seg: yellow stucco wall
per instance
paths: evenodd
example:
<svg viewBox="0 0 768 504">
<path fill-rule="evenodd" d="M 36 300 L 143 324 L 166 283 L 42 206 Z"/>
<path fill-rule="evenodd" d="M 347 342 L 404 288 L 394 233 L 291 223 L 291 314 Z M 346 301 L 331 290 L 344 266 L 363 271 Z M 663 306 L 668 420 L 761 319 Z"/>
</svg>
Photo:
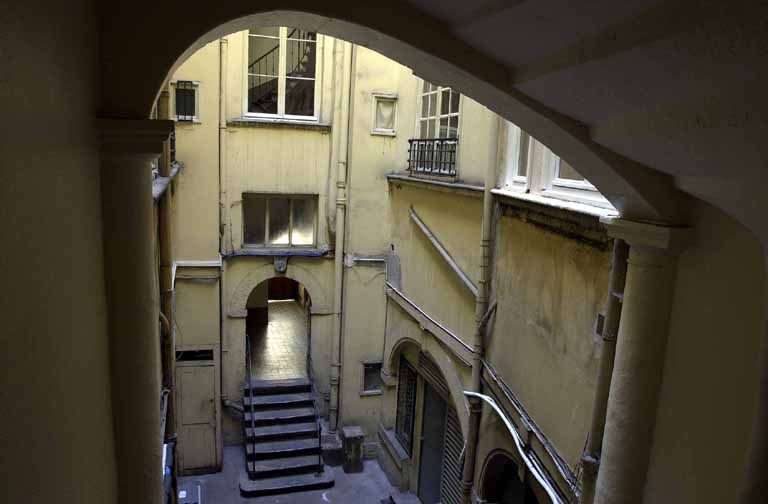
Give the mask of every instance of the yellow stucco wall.
<svg viewBox="0 0 768 504">
<path fill-rule="evenodd" d="M 498 306 L 485 357 L 502 376 L 535 421 L 573 469 L 577 464 L 588 432 L 599 353 L 599 339 L 594 330 L 596 317 L 603 307 L 610 267 L 610 253 L 607 242 L 602 249 L 575 239 L 541 229 L 512 216 L 503 216 L 497 224 L 495 269 L 493 287 Z"/>
</svg>

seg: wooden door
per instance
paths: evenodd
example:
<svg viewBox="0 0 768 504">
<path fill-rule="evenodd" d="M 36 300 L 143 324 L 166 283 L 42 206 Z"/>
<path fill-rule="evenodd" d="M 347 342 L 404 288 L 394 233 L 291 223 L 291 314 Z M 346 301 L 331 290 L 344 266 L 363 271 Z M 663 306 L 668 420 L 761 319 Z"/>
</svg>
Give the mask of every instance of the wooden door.
<svg viewBox="0 0 768 504">
<path fill-rule="evenodd" d="M 212 361 L 196 361 L 194 362 L 178 362 L 176 370 L 176 390 L 178 418 L 179 452 L 179 466 L 181 474 L 196 474 L 218 470 L 217 455 L 218 450 L 217 413 L 216 369 Z"/>
</svg>

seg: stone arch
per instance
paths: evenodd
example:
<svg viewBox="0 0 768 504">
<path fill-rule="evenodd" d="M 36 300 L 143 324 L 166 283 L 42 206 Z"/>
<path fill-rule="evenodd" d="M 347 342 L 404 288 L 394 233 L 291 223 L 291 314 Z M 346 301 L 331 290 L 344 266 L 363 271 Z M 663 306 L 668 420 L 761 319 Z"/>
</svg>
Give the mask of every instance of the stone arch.
<svg viewBox="0 0 768 504">
<path fill-rule="evenodd" d="M 195 50 L 227 33 L 243 29 L 250 23 L 296 26 L 303 29 L 314 30 L 367 47 L 410 67 L 426 79 L 449 85 L 515 123 L 546 145 L 559 156 L 576 166 L 611 202 L 626 218 L 680 223 L 684 219 L 681 209 L 684 199 L 675 187 L 671 176 L 656 171 L 607 149 L 593 140 L 588 126 L 554 110 L 516 89 L 511 78 L 515 69 L 496 61 L 459 39 L 434 18 L 417 9 L 401 4 L 397 10 L 383 4 L 330 0 L 319 3 L 306 0 L 264 0 L 256 5 L 249 0 L 209 3 L 169 31 L 167 27 L 177 10 L 187 7 L 179 0 L 168 0 L 154 16 L 147 16 L 139 9 L 121 11 L 122 18 L 106 24 L 103 50 L 114 64 L 105 67 L 102 82 L 112 92 L 104 94 L 101 108 L 103 116 L 147 118 L 163 83 L 178 65 Z M 163 33 L 163 45 L 133 37 L 137 26 L 149 33 Z M 426 28 L 431 36 L 422 36 Z M 133 40 L 127 46 L 124 40 Z"/>
<path fill-rule="evenodd" d="M 426 335 L 419 341 L 410 337 L 404 337 L 397 340 L 392 346 L 389 355 L 385 355 L 384 361 L 391 376 L 397 376 L 400 355 L 407 346 L 413 346 L 426 355 L 437 367 L 446 383 L 458 417 L 464 439 L 467 439 L 469 428 L 469 404 L 463 392 L 465 388 L 457 372 L 453 362 L 442 347 L 437 351 L 427 342 L 431 340 Z"/>
<path fill-rule="evenodd" d="M 289 264 L 284 275 L 276 274 L 273 264 L 266 264 L 256 267 L 245 277 L 241 280 L 232 293 L 227 310 L 227 315 L 232 318 L 243 318 L 247 316 L 247 310 L 246 306 L 248 298 L 252 291 L 261 283 L 276 276 L 284 276 L 303 284 L 308 291 L 315 305 L 330 306 L 331 300 L 329 292 L 309 270 L 300 266 L 293 265 Z"/>
<path fill-rule="evenodd" d="M 480 475 L 479 482 L 479 494 L 482 499 L 497 502 L 500 495 L 494 495 L 495 491 L 499 491 L 498 487 L 494 488 L 492 485 L 498 481 L 500 483 L 510 483 L 506 477 L 503 481 L 499 481 L 501 476 L 510 476 L 509 471 L 511 469 L 521 470 L 521 464 L 518 459 L 505 449 L 495 449 L 488 454 L 484 461 Z M 517 490 L 522 494 L 526 489 L 526 485 L 518 473 L 515 481 L 519 482 L 519 486 L 515 485 Z"/>
</svg>

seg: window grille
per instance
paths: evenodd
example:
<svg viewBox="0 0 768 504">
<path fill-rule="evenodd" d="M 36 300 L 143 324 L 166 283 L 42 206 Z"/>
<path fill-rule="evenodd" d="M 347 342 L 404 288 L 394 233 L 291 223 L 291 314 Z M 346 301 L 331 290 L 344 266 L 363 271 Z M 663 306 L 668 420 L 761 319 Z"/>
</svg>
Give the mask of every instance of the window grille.
<svg viewBox="0 0 768 504">
<path fill-rule="evenodd" d="M 175 105 L 176 117 L 178 121 L 193 121 L 196 117 L 196 91 L 194 83 L 190 81 L 177 81 L 175 87 Z"/>
<path fill-rule="evenodd" d="M 412 453 L 417 381 L 417 376 L 416 372 L 410 365 L 405 358 L 401 356 L 399 366 L 395 437 L 410 456 Z"/>
<path fill-rule="evenodd" d="M 408 170 L 412 176 L 420 176 L 424 175 L 431 176 L 453 178 L 457 176 L 456 163 L 456 153 L 458 142 L 458 138 L 438 138 L 434 139 L 409 139 Z"/>
</svg>

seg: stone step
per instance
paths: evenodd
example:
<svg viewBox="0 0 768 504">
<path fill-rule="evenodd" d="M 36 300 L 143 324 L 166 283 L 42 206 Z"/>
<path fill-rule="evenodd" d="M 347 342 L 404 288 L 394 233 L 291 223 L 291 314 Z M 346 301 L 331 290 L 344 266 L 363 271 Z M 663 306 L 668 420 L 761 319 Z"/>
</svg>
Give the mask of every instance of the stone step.
<svg viewBox="0 0 768 504">
<path fill-rule="evenodd" d="M 247 425 L 245 429 L 246 441 L 264 441 L 295 438 L 298 437 L 316 437 L 318 434 L 318 427 L 317 422 L 304 422 L 300 423 L 293 423 L 270 425 L 258 426 L 254 429 Z"/>
<path fill-rule="evenodd" d="M 246 427 L 250 427 L 252 418 L 256 426 L 284 423 L 307 422 L 316 420 L 316 413 L 314 407 L 302 407 L 300 408 L 280 409 L 260 410 L 251 412 L 247 410 L 244 414 L 244 418 L 243 422 Z"/>
<path fill-rule="evenodd" d="M 272 458 L 279 458 L 300 455 L 318 455 L 321 451 L 321 447 L 316 436 L 315 438 L 295 439 L 265 442 L 249 443 L 246 444 L 246 455 L 249 460 L 260 460 Z"/>
<path fill-rule="evenodd" d="M 255 379 L 251 381 L 251 389 L 255 395 L 282 394 L 287 394 L 307 392 L 311 392 L 311 384 L 307 378 L 297 378 L 295 379 L 273 380 L 257 380 Z M 244 397 L 249 397 L 248 383 L 243 385 L 243 393 Z"/>
<path fill-rule="evenodd" d="M 319 473 L 307 473 L 273 477 L 254 480 L 249 478 L 245 470 L 241 471 L 240 480 L 240 491 L 242 496 L 247 497 L 252 497 L 328 488 L 334 485 L 334 478 L 333 473 L 328 467 L 323 467 Z"/>
<path fill-rule="evenodd" d="M 250 461 L 246 461 L 248 473 L 250 479 L 259 479 L 307 473 L 314 473 L 322 470 L 324 466 L 321 458 L 316 455 L 304 455 L 300 456 L 295 456 L 261 460 Z"/>
<path fill-rule="evenodd" d="M 308 392 L 301 392 L 303 393 L 283 394 L 255 395 L 252 398 L 246 394 L 243 399 L 244 408 L 247 409 L 252 406 L 254 409 L 295 407 L 310 406 L 314 405 L 312 394 Z"/>
</svg>

